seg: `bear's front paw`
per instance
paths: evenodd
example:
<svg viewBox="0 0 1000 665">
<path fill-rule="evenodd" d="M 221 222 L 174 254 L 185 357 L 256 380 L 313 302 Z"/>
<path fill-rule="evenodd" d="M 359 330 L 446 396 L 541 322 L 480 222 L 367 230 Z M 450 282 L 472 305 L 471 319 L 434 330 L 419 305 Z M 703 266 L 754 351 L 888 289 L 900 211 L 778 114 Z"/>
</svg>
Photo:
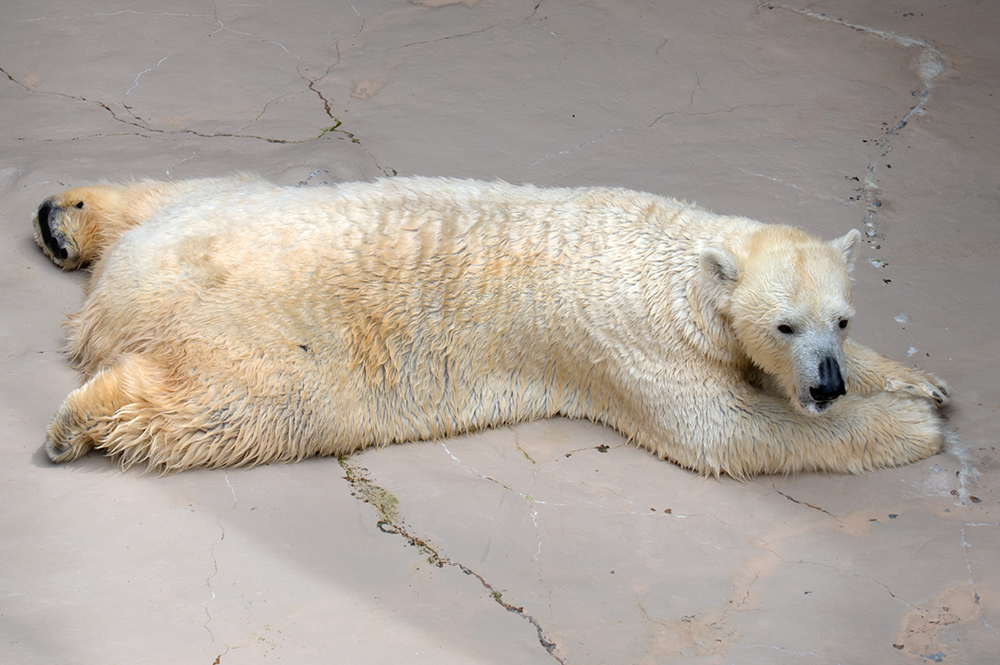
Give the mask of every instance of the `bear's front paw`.
<svg viewBox="0 0 1000 665">
<path fill-rule="evenodd" d="M 903 392 L 932 401 L 938 408 L 942 408 L 950 401 L 952 392 L 947 383 L 932 374 L 916 370 L 909 370 L 904 374 L 899 376 L 886 378 L 885 384 L 886 390 L 892 392 Z"/>
</svg>

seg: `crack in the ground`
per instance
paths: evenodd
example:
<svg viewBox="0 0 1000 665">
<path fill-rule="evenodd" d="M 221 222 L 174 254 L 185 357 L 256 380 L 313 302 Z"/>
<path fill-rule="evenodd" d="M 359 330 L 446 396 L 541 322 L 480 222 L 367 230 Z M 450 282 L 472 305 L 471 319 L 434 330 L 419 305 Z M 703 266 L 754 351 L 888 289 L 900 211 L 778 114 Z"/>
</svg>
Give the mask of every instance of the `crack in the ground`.
<svg viewBox="0 0 1000 665">
<path fill-rule="evenodd" d="M 532 482 L 534 482 L 535 475 L 537 475 L 537 463 L 521 445 L 520 438 L 518 430 L 514 428 L 510 428 L 511 431 L 514 437 L 514 446 L 528 461 L 532 463 L 534 471 Z"/>
<path fill-rule="evenodd" d="M 381 166 L 375 157 L 357 138 L 354 133 L 341 129 L 342 121 L 333 115 L 330 103 L 320 90 L 315 87 L 319 79 L 313 81 L 304 76 L 302 78 L 307 82 L 308 88 L 316 94 L 323 103 L 325 112 L 330 119 L 334 121 L 334 124 L 328 128 L 324 129 L 318 138 L 320 138 L 327 133 L 338 133 L 342 134 L 364 151 L 380 171 L 387 176 L 394 176 L 398 174 L 397 170 L 390 168 Z"/>
<path fill-rule="evenodd" d="M 597 450 L 602 453 L 607 453 L 609 450 L 628 447 L 628 443 L 624 443 L 611 446 L 606 444 L 602 444 L 595 446 L 587 446 L 580 448 L 574 449 L 560 455 L 565 458 L 569 458 L 576 453 L 592 450 Z"/>
<path fill-rule="evenodd" d="M 962 468 L 955 474 L 960 484 L 956 494 L 958 498 L 956 505 L 967 507 L 972 496 L 969 487 L 971 482 L 981 477 L 981 473 L 975 465 L 975 457 L 965 448 L 959 445 L 957 434 L 950 432 L 946 435 L 945 450 L 957 458 Z"/>
<path fill-rule="evenodd" d="M 129 96 L 132 91 L 139 86 L 139 80 L 145 74 L 158 68 L 164 62 L 172 57 L 181 54 L 196 44 L 197 44 L 225 29 L 224 25 L 217 15 L 217 9 L 213 4 L 213 18 L 219 24 L 219 28 L 206 37 L 193 41 L 182 48 L 159 59 L 156 64 L 138 73 L 133 82 L 132 86 L 126 90 L 124 96 Z M 198 18 L 209 18 L 206 16 L 202 17 Z"/>
<path fill-rule="evenodd" d="M 532 13 L 523 20 L 528 21 L 536 15 L 540 7 L 544 0 L 539 0 L 533 9 Z"/>
<path fill-rule="evenodd" d="M 448 448 L 446 443 L 442 442 L 438 442 L 449 456 L 458 464 L 478 477 L 496 484 L 528 501 L 530 505 L 537 502 L 532 496 L 528 494 L 515 489 L 492 477 L 480 473 L 474 469 L 461 462 Z M 542 501 L 537 501 L 539 503 L 546 503 Z"/>
<path fill-rule="evenodd" d="M 43 143 L 66 143 L 95 138 L 125 137 L 132 136 L 142 138 L 152 138 L 147 135 L 137 132 L 125 132 L 121 133 L 102 133 L 83 135 L 65 138 L 31 139 L 24 137 L 0 137 L 0 140 L 20 142 Z"/>
<path fill-rule="evenodd" d="M 141 118 L 133 113 L 133 107 L 121 104 L 133 120 L 123 118 L 107 103 L 80 96 L 51 91 L 43 91 L 35 90 L 17 80 L 1 66 L 0 73 L 11 82 L 29 92 L 35 94 L 50 95 L 95 105 L 109 113 L 114 120 L 149 133 L 170 135 L 179 134 L 188 134 L 204 138 L 241 138 L 261 140 L 271 143 L 284 144 L 299 144 L 318 140 L 328 133 L 335 130 L 339 125 L 328 128 L 323 128 L 317 136 L 307 139 L 279 139 L 254 135 L 219 132 L 210 134 L 187 129 L 170 130 L 153 127 L 144 122 Z M 147 134 L 135 133 L 121 135 L 135 135 L 147 138 L 152 138 Z M 6 137 L 10 140 L 30 140 L 20 137 Z M 61 140 L 76 140 L 83 137 Z M 47 141 L 57 141 L 55 138 Z"/>
<path fill-rule="evenodd" d="M 998 526 L 998 524 L 967 523 L 961 530 L 961 541 L 966 563 L 969 576 L 968 581 L 970 590 L 972 591 L 975 605 L 979 611 L 982 623 L 1000 637 L 1000 631 L 988 622 L 980 602 L 981 598 L 977 591 L 970 557 L 969 556 L 969 550 L 972 546 L 966 540 L 966 527 L 991 526 Z"/>
<path fill-rule="evenodd" d="M 118 134 L 99 134 L 61 139 L 40 139 L 35 142 L 60 142 L 107 136 L 135 136 L 143 138 L 155 138 L 150 135 L 190 135 L 202 138 L 229 138 L 258 140 L 274 144 L 303 144 L 316 141 L 331 133 L 339 134 L 360 147 L 382 173 L 388 176 L 397 175 L 397 170 L 382 166 L 374 156 L 353 133 L 341 128 L 343 124 L 341 120 L 332 115 L 329 103 L 318 90 L 314 89 L 314 83 L 306 79 L 309 89 L 314 91 L 324 101 L 324 110 L 335 123 L 331 126 L 322 128 L 316 136 L 304 139 L 284 139 L 241 133 L 222 132 L 208 133 L 187 129 L 168 130 L 151 126 L 133 112 L 133 107 L 121 103 L 132 119 L 123 118 L 108 104 L 83 97 L 56 92 L 34 90 L 13 78 L 4 68 L 0 67 L 0 74 L 6 76 L 9 81 L 34 94 L 51 95 L 95 105 L 109 113 L 114 120 L 143 131 Z M 24 137 L 3 137 L 7 140 L 27 141 L 32 140 Z"/>
<path fill-rule="evenodd" d="M 774 555 L 784 565 L 794 564 L 815 566 L 829 569 L 841 574 L 866 580 L 880 586 L 894 599 L 906 604 L 909 608 L 922 614 L 930 614 L 931 610 L 921 605 L 917 605 L 894 593 L 888 585 L 867 575 L 844 570 L 829 564 L 805 560 L 787 561 L 769 547 L 769 543 L 763 542 L 760 548 Z M 1000 635 L 1000 631 L 988 622 L 980 604 L 980 597 L 975 587 L 971 561 L 968 552 L 971 545 L 967 542 L 965 528 L 961 529 L 961 538 L 969 577 L 968 581 L 969 587 L 973 595 L 973 601 L 979 610 L 981 619 L 984 625 L 998 635 Z M 1000 526 L 1000 523 L 967 523 L 964 527 L 993 526 Z M 765 645 L 747 645 L 751 646 L 767 646 Z"/>
<path fill-rule="evenodd" d="M 750 596 L 752 588 L 756 583 L 759 580 L 761 572 L 757 571 L 754 576 L 754 579 L 747 585 L 745 593 L 743 598 L 739 600 L 734 603 L 734 607 L 738 608 L 743 606 L 747 606 Z"/>
<path fill-rule="evenodd" d="M 290 55 L 301 61 L 300 57 L 279 42 L 268 40 L 254 34 L 240 31 L 227 27 L 218 15 L 218 10 L 213 1 L 213 13 L 211 18 L 218 24 L 218 28 L 207 36 L 192 42 L 180 49 L 161 58 L 155 65 L 140 72 L 135 78 L 132 86 L 125 91 L 127 97 L 139 84 L 139 79 L 145 74 L 158 68 L 164 62 L 174 56 L 179 55 L 193 46 L 223 31 L 256 39 L 265 44 L 276 45 Z M 170 16 L 204 18 L 209 19 L 208 15 L 165 14 Z"/>
<path fill-rule="evenodd" d="M 452 35 L 435 39 L 409 43 L 398 47 L 400 50 L 406 48 L 414 46 L 437 43 L 463 37 L 465 37 L 486 32 L 495 28 L 497 26 L 489 26 L 482 29 L 460 34 Z"/>
<path fill-rule="evenodd" d="M 588 141 L 586 141 L 568 150 L 561 151 L 545 156 L 530 164 L 529 166 L 534 166 L 551 158 L 573 153 L 576 152 L 589 145 L 597 143 L 604 139 L 608 135 L 622 131 L 626 129 L 625 127 L 620 127 L 616 129 L 608 130 L 595 139 Z"/>
<path fill-rule="evenodd" d="M 807 652 L 792 650 L 774 645 L 756 644 L 749 644 L 744 648 L 755 648 L 770 649 L 801 656 L 813 656 L 819 658 L 825 657 L 815 652 Z"/>
<path fill-rule="evenodd" d="M 837 196 L 826 194 L 819 194 L 810 191 L 790 182 L 774 177 L 759 173 L 754 173 L 740 167 L 740 171 L 745 175 L 755 177 L 764 178 L 804 193 L 819 199 L 833 201 L 842 205 L 859 206 L 861 202 L 852 200 L 846 203 L 843 201 L 842 196 Z"/>
<path fill-rule="evenodd" d="M 226 511 L 224 511 L 216 516 L 216 526 L 220 529 L 221 533 L 219 540 L 214 543 L 210 550 L 210 556 L 212 557 L 213 569 L 212 573 L 207 576 L 205 582 L 212 596 L 203 601 L 203 609 L 206 616 L 206 620 L 203 625 L 205 629 L 209 634 L 212 644 L 216 641 L 214 634 L 209 624 L 212 622 L 213 618 L 209 610 L 208 604 L 217 597 L 211 581 L 219 574 L 218 560 L 215 555 L 215 550 L 217 546 L 223 542 L 226 536 L 226 531 L 221 522 L 222 518 Z M 231 512 L 235 510 L 237 506 L 237 499 L 235 489 L 230 482 L 228 476 L 228 471 L 224 476 L 226 484 L 232 493 L 233 501 L 232 507 L 228 510 Z M 227 651 L 216 657 L 216 664 L 221 658 L 229 649 L 228 645 L 224 645 Z"/>
<path fill-rule="evenodd" d="M 707 111 L 695 112 L 689 112 L 686 110 L 693 105 L 693 96 L 695 91 L 692 91 L 691 100 L 685 108 L 677 111 L 671 111 L 665 112 L 653 120 L 647 127 L 651 127 L 664 117 L 675 115 L 681 115 L 685 117 L 706 116 L 731 113 L 737 109 L 748 108 L 766 108 L 768 109 L 793 107 L 793 104 L 742 104 L 731 107 L 727 109 L 719 109 Z"/>
<path fill-rule="evenodd" d="M 460 466 L 477 477 L 500 486 L 504 489 L 517 495 L 527 501 L 537 543 L 537 547 L 533 557 L 537 563 L 542 550 L 541 531 L 538 522 L 538 512 L 535 508 L 535 504 L 559 506 L 564 506 L 565 504 L 547 502 L 535 498 L 531 495 L 513 488 L 490 476 L 482 474 L 464 463 L 448 449 L 447 444 L 443 442 L 438 442 L 447 454 Z M 533 472 L 532 479 L 529 485 L 534 483 L 535 478 L 537 477 L 538 465 L 520 445 L 517 430 L 511 428 L 513 432 L 515 448 L 527 459 L 532 463 Z M 548 590 L 548 586 L 543 578 L 539 567 L 538 574 L 539 582 Z"/>
<path fill-rule="evenodd" d="M 694 96 L 701 88 L 700 77 L 696 74 L 696 86 L 691 91 L 687 105 L 683 108 L 675 111 L 666 111 L 655 118 L 644 127 L 648 129 L 652 127 L 665 117 L 675 115 L 681 115 L 685 117 L 706 116 L 731 113 L 742 108 L 781 108 L 795 106 L 791 104 L 741 104 L 728 108 L 697 112 L 687 112 L 693 105 Z M 574 153 L 589 145 L 597 143 L 612 134 L 635 128 L 626 126 L 606 131 L 596 138 L 582 143 L 572 148 L 547 155 L 529 165 L 534 166 L 551 158 Z"/>
<path fill-rule="evenodd" d="M 635 605 L 643 619 L 655 624 L 668 628 L 670 627 L 670 623 L 662 619 L 657 618 L 650 615 L 648 610 L 637 596 Z"/>
<path fill-rule="evenodd" d="M 404 540 L 427 556 L 427 561 L 439 568 L 447 566 L 456 568 L 465 574 L 478 580 L 494 601 L 506 610 L 521 617 L 535 628 L 540 645 L 558 662 L 565 665 L 565 660 L 559 655 L 557 643 L 549 638 L 546 632 L 537 619 L 519 607 L 503 599 L 503 591 L 496 588 L 477 572 L 437 551 L 433 545 L 411 531 L 399 514 L 398 501 L 393 495 L 374 483 L 366 474 L 367 469 L 352 464 L 344 457 L 337 459 L 346 474 L 345 478 L 354 490 L 354 495 L 373 506 L 378 514 L 377 528 L 384 533 L 401 536 Z"/>
<path fill-rule="evenodd" d="M 875 173 L 880 159 L 888 155 L 891 149 L 888 145 L 889 137 L 905 128 L 913 115 L 924 115 L 926 105 L 929 100 L 933 79 L 946 71 L 946 58 L 942 52 L 927 41 L 849 22 L 841 18 L 836 18 L 804 8 L 799 8 L 768 2 L 759 4 L 754 13 L 758 14 L 762 8 L 782 9 L 794 12 L 813 19 L 832 23 L 894 42 L 906 48 L 917 46 L 922 49 L 917 62 L 917 72 L 923 82 L 923 88 L 918 95 L 918 101 L 891 127 L 884 123 L 887 128 L 878 143 L 875 156 L 869 164 L 864 181 L 860 190 L 867 213 L 865 223 L 866 234 L 870 240 L 879 236 L 875 215 L 882 203 L 879 193 L 880 188 L 875 180 Z M 885 265 L 880 262 L 874 261 L 874 265 Z"/>
<path fill-rule="evenodd" d="M 447 444 L 443 442 L 438 442 L 448 455 L 460 466 L 477 477 L 495 484 L 525 499 L 529 504 L 531 517 L 538 541 L 538 546 L 534 558 L 537 560 L 542 548 L 540 530 L 537 519 L 538 513 L 534 508 L 536 504 L 561 507 L 567 506 L 569 504 L 544 501 L 536 498 L 532 495 L 509 486 L 493 477 L 481 473 L 464 463 L 448 449 Z M 568 458 L 575 452 L 596 449 L 604 454 L 613 447 L 602 444 L 574 450 L 563 455 Z M 532 462 L 534 471 L 532 479 L 532 484 L 537 473 L 537 464 L 517 443 L 517 434 L 515 430 L 515 447 L 528 459 Z M 663 514 L 651 511 L 628 511 L 618 510 L 618 514 L 640 515 L 645 517 Z M 696 515 L 686 515 L 674 514 L 672 510 L 666 509 L 663 513 L 673 518 L 684 519 Z M 593 501 L 582 501 L 581 504 L 593 506 L 604 509 L 601 503 Z M 630 505 L 634 505 L 632 501 L 628 500 L 624 495 L 611 490 L 617 497 L 625 501 Z M 627 444 L 622 444 L 614 448 L 623 447 Z"/>
<path fill-rule="evenodd" d="M 795 498 L 777 489 L 777 488 L 773 482 L 771 484 L 775 492 L 790 501 L 796 504 L 803 505 L 826 514 L 839 522 L 839 518 L 823 508 Z"/>
<path fill-rule="evenodd" d="M 515 448 L 532 464 L 532 477 L 528 484 L 529 488 L 533 486 L 537 477 L 539 468 L 538 464 L 521 445 L 519 432 L 516 428 L 510 427 L 509 429 L 513 435 Z M 537 542 L 537 547 L 533 558 L 538 562 L 542 547 L 542 542 L 541 533 L 537 518 L 538 513 L 534 506 L 535 502 L 534 498 L 528 498 L 532 522 Z M 538 579 L 544 588 L 548 589 L 550 598 L 551 598 L 551 592 L 542 575 L 540 565 L 537 571 L 538 575 Z M 539 503 L 545 504 L 546 502 L 539 501 Z M 549 607 L 551 614 L 551 601 Z M 453 458 L 458 462 L 457 458 Z"/>
<path fill-rule="evenodd" d="M 833 565 L 812 561 L 800 560 L 795 563 L 826 568 L 847 576 L 866 580 L 884 588 L 890 597 L 903 603 L 913 609 L 919 609 L 921 608 L 902 597 L 895 594 L 888 585 L 867 575 L 844 570 Z"/>
<path fill-rule="evenodd" d="M 790 104 L 743 104 L 724 109 L 690 113 L 686 110 L 692 107 L 695 93 L 701 89 L 700 78 L 696 75 L 696 86 L 691 92 L 688 104 L 682 109 L 675 111 L 668 111 L 661 114 L 648 123 L 645 128 L 648 129 L 652 127 L 665 117 L 673 115 L 694 116 L 705 116 L 730 113 L 741 108 L 778 108 L 794 106 Z M 635 128 L 631 127 L 620 127 L 615 129 L 607 130 L 595 139 L 583 142 L 570 149 L 561 151 L 547 155 L 528 165 L 533 166 L 552 158 L 574 153 L 588 146 L 602 141 L 609 135 Z"/>
<path fill-rule="evenodd" d="M 695 71 L 696 86 L 692 88 L 687 105 L 683 108 L 676 111 L 670 111 L 664 112 L 647 125 L 647 129 L 650 128 L 656 124 L 663 118 L 669 115 L 683 114 L 685 111 L 693 106 L 695 94 L 701 89 L 700 75 Z"/>
<path fill-rule="evenodd" d="M 203 38 L 161 58 L 156 64 L 138 73 L 133 82 L 121 98 L 111 104 L 81 96 L 52 91 L 36 90 L 16 79 L 1 66 L 0 73 L 12 83 L 33 94 L 51 95 L 98 106 L 111 115 L 112 119 L 142 131 L 122 134 L 110 134 L 116 136 L 128 136 L 133 135 L 145 138 L 152 138 L 156 135 L 190 135 L 202 138 L 232 138 L 257 140 L 275 144 L 303 144 L 319 140 L 328 134 L 336 134 L 359 146 L 385 176 L 397 175 L 395 168 L 383 167 L 375 157 L 352 132 L 342 129 L 343 122 L 333 114 L 330 103 L 315 85 L 340 61 L 339 40 L 335 43 L 337 50 L 337 62 L 331 64 L 321 78 L 309 79 L 299 71 L 299 76 L 306 82 L 308 89 L 315 93 L 323 103 L 325 113 L 333 122 L 331 126 L 321 128 L 317 135 L 303 139 L 284 139 L 237 132 L 219 132 L 209 133 L 188 129 L 166 129 L 153 126 L 134 112 L 134 107 L 122 101 L 138 87 L 140 79 L 143 75 L 157 68 L 170 58 L 180 54 L 207 38 Z M 291 56 L 301 61 L 300 57 L 279 42 L 267 40 L 256 35 L 235 30 L 226 26 L 213 8 L 213 15 L 166 14 L 171 16 L 213 19 L 220 25 L 212 34 L 225 31 L 257 39 L 265 43 L 278 46 Z M 81 136 L 68 139 L 44 139 L 37 142 L 75 141 L 82 138 L 101 137 L 109 134 L 97 134 L 90 136 Z M 130 117 L 123 117 L 112 107 L 119 105 Z M 266 104 L 254 121 L 259 120 L 269 105 L 277 100 L 272 100 Z M 31 140 L 23 137 L 3 137 L 8 140 Z M 365 28 L 363 21 L 357 35 Z"/>
<path fill-rule="evenodd" d="M 288 54 L 294 57 L 298 60 L 302 60 L 299 56 L 279 42 L 264 39 L 264 38 L 254 34 L 240 31 L 227 27 L 223 21 L 218 16 L 218 10 L 213 0 L 213 14 L 214 18 L 218 23 L 220 27 L 216 32 L 224 30 L 231 33 L 249 37 L 256 39 L 265 44 L 274 45 L 278 46 Z"/>
</svg>

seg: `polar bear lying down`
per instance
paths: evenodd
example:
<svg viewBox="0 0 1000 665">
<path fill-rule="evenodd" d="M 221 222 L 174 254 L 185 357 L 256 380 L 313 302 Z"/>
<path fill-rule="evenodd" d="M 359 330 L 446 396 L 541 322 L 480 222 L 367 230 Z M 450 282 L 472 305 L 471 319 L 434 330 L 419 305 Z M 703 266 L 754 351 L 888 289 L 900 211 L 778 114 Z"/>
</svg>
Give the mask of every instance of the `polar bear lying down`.
<svg viewBox="0 0 1000 665">
<path fill-rule="evenodd" d="M 93 448 L 163 472 L 297 460 L 314 455 L 343 455 L 367 446 L 430 439 L 558 415 L 602 422 L 658 456 L 702 473 L 736 476 L 815 470 L 855 472 L 919 460 L 940 450 L 944 431 L 937 410 L 950 398 L 946 384 L 932 375 L 907 368 L 845 338 L 853 312 L 849 274 L 861 239 L 857 230 L 827 243 L 796 229 L 714 214 L 676 200 L 617 188 L 550 189 L 448 179 L 398 178 L 315 189 L 288 188 L 240 175 L 232 178 L 79 187 L 45 199 L 33 219 L 37 243 L 64 270 L 90 265 L 93 272 L 85 305 L 69 322 L 69 355 L 87 380 L 63 402 L 47 429 L 46 450 L 54 462 L 74 460 Z"/>
</svg>

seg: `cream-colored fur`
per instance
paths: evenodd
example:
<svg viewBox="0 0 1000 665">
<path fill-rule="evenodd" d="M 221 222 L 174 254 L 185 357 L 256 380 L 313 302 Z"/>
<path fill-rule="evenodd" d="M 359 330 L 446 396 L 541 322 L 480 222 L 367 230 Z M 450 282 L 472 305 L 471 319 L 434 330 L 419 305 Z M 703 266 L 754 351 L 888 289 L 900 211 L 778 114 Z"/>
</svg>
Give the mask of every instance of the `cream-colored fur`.
<svg viewBox="0 0 1000 665">
<path fill-rule="evenodd" d="M 852 472 L 910 462 L 938 452 L 944 436 L 937 410 L 949 397 L 944 383 L 844 339 L 851 310 L 849 272 L 859 242 L 857 231 L 827 244 L 797 229 L 714 214 L 675 200 L 621 189 L 551 189 L 446 179 L 393 179 L 314 189 L 280 187 L 248 177 L 81 187 L 47 198 L 34 217 L 36 239 L 51 259 L 68 270 L 90 262 L 94 271 L 85 307 L 70 322 L 69 353 L 87 380 L 57 411 L 47 431 L 47 451 L 54 461 L 71 461 L 93 448 L 164 471 L 298 460 L 310 455 L 343 455 L 367 446 L 426 439 L 557 415 L 603 422 L 656 455 L 705 474 L 745 475 L 813 470 Z M 841 368 L 848 394 L 814 397 L 822 362 Z"/>
</svg>

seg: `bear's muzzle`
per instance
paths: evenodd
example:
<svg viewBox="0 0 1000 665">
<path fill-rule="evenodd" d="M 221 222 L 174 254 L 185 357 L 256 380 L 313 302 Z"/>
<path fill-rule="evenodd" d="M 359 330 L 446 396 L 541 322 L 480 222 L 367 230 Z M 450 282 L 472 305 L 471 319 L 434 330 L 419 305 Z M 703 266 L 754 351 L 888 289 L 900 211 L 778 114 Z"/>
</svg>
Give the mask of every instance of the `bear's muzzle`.
<svg viewBox="0 0 1000 665">
<path fill-rule="evenodd" d="M 809 388 L 810 397 L 818 403 L 828 403 L 846 394 L 845 383 L 837 359 L 832 356 L 827 356 L 819 363 L 819 386 Z"/>
</svg>

